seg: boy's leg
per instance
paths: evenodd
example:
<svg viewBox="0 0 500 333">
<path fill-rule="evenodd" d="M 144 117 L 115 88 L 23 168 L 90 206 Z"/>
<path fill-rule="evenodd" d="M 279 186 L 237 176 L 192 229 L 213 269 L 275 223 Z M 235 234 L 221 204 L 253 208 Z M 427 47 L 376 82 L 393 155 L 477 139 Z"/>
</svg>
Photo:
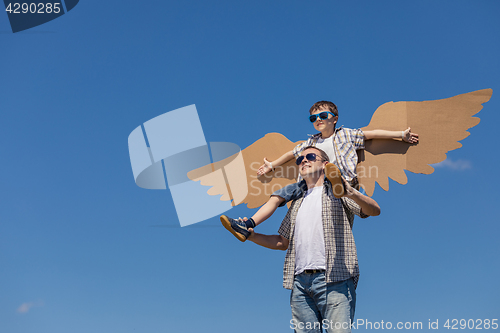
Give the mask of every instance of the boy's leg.
<svg viewBox="0 0 500 333">
<path fill-rule="evenodd" d="M 256 227 L 258 225 L 269 218 L 276 210 L 279 207 L 284 203 L 285 203 L 285 199 L 282 197 L 276 195 L 272 195 L 267 203 L 262 206 L 252 217 L 253 220 Z"/>
<path fill-rule="evenodd" d="M 224 215 L 221 216 L 220 219 L 224 227 L 234 235 L 234 236 L 244 243 L 250 234 L 247 228 L 253 228 L 264 221 L 272 215 L 278 207 L 284 203 L 285 199 L 276 195 L 272 195 L 268 202 L 261 207 L 251 218 L 247 220 L 239 219 L 233 219 Z"/>
<path fill-rule="evenodd" d="M 272 215 L 278 207 L 285 205 L 286 202 L 296 199 L 302 195 L 303 190 L 298 183 L 293 183 L 273 193 L 267 203 L 262 206 L 253 217 L 247 220 L 239 219 L 233 219 L 223 215 L 220 218 L 223 226 L 242 242 L 246 241 L 250 233 L 247 228 L 253 228 L 264 221 Z"/>
</svg>

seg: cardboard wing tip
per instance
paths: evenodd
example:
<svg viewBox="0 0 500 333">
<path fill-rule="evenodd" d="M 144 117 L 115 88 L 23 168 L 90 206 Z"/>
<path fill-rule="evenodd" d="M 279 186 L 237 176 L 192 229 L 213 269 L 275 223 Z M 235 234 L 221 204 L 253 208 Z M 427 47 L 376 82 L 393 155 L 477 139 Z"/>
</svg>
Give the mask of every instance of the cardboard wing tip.
<svg viewBox="0 0 500 333">
<path fill-rule="evenodd" d="M 487 92 L 487 96 L 488 98 L 484 103 L 489 101 L 491 99 L 493 91 L 492 88 L 485 89 Z"/>
<path fill-rule="evenodd" d="M 487 89 L 478 90 L 463 94 L 459 95 L 461 96 L 466 95 L 473 95 L 484 98 L 480 103 L 483 104 L 487 102 L 491 99 L 493 91 L 492 88 L 485 88 Z"/>
<path fill-rule="evenodd" d="M 491 98 L 493 91 L 493 89 L 492 88 L 488 88 L 486 89 L 480 90 L 481 92 L 485 92 L 488 97 Z"/>
</svg>

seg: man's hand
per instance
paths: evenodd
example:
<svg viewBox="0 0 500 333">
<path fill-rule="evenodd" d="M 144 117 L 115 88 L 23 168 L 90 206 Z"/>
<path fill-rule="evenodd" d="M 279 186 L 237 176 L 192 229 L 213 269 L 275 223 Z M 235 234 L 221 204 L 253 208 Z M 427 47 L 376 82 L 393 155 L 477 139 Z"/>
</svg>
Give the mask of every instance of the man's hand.
<svg viewBox="0 0 500 333">
<path fill-rule="evenodd" d="M 342 177 L 343 184 L 345 189 L 344 193 L 344 197 L 350 198 L 357 203 L 360 207 L 363 213 L 369 216 L 378 216 L 380 213 L 380 208 L 377 202 L 371 198 L 367 196 L 362 194 L 351 186 L 346 180 Z"/>
<path fill-rule="evenodd" d="M 248 228 L 248 230 L 250 233 L 251 234 L 247 237 L 247 241 L 248 240 L 252 241 L 255 235 L 254 230 L 253 228 Z"/>
<path fill-rule="evenodd" d="M 409 127 L 404 131 L 403 132 L 402 137 L 403 141 L 404 141 L 411 144 L 419 142 L 418 141 L 418 134 L 414 133 L 411 132 L 411 128 Z"/>
<path fill-rule="evenodd" d="M 272 166 L 271 162 L 269 162 L 265 157 L 264 160 L 264 164 L 258 168 L 257 175 L 260 176 L 265 174 L 272 170 Z"/>
<path fill-rule="evenodd" d="M 352 198 L 353 194 L 354 196 L 354 191 L 359 192 L 352 187 L 348 181 L 346 181 L 344 177 L 341 177 L 344 187 L 344 196 L 349 197 L 347 198 Z"/>
<path fill-rule="evenodd" d="M 247 240 L 252 240 L 253 237 L 254 239 L 254 232 L 253 228 L 249 228 L 247 229 L 250 233 L 250 234 L 247 238 Z M 247 221 L 248 219 L 249 218 L 245 217 L 241 219 L 244 221 Z"/>
</svg>

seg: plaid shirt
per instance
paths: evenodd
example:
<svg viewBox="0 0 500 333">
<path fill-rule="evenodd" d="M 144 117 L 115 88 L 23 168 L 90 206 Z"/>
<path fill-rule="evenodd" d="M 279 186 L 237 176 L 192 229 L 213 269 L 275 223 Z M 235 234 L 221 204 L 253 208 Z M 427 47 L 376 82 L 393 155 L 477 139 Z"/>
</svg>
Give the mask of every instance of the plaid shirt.
<svg viewBox="0 0 500 333">
<path fill-rule="evenodd" d="M 330 183 L 326 178 L 323 185 L 322 204 L 322 212 L 323 228 L 325 244 L 326 268 L 325 274 L 327 283 L 347 280 L 352 277 L 356 287 L 359 277 L 359 271 L 356 248 L 352 231 L 354 214 L 364 218 L 368 216 L 361 212 L 361 208 L 351 199 L 343 197 L 339 200 L 333 196 Z M 289 240 L 289 244 L 284 263 L 283 278 L 283 286 L 287 289 L 292 289 L 295 269 L 295 248 L 294 235 L 296 218 L 303 199 L 303 197 L 293 201 L 279 229 L 278 233 Z M 305 186 L 305 181 L 301 181 L 301 186 Z"/>
<path fill-rule="evenodd" d="M 341 127 L 341 128 L 336 129 L 333 141 L 335 156 L 330 156 L 330 162 L 336 164 L 345 180 L 351 181 L 357 176 L 356 171 L 356 166 L 358 162 L 358 156 L 356 150 L 364 149 L 364 132 L 360 129 L 350 129 Z M 298 158 L 304 149 L 309 146 L 315 146 L 321 137 L 321 133 L 318 133 L 309 137 L 309 139 L 295 147 L 293 151 L 295 158 Z M 302 179 L 299 175 L 298 182 Z"/>
</svg>

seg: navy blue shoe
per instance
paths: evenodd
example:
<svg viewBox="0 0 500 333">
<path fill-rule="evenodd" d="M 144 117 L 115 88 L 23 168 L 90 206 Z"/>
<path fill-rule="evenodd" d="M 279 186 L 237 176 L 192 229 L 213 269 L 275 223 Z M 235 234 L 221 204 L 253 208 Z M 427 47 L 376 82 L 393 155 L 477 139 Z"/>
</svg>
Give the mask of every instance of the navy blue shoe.
<svg viewBox="0 0 500 333">
<path fill-rule="evenodd" d="M 223 214 L 220 218 L 220 219 L 224 227 L 230 232 L 239 240 L 244 243 L 246 240 L 250 235 L 251 234 L 247 227 L 245 223 L 242 219 L 233 219 L 228 217 L 224 215 Z"/>
</svg>

